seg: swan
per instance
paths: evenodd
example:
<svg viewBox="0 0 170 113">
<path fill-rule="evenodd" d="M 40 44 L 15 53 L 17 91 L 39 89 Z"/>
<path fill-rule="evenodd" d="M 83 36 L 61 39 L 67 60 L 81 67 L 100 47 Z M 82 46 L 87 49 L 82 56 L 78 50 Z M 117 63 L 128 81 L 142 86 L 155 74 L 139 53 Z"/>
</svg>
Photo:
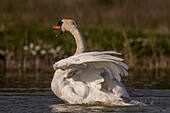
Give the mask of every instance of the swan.
<svg viewBox="0 0 170 113">
<path fill-rule="evenodd" d="M 113 106 L 113 105 L 120 106 L 126 106 L 133 105 L 135 104 L 130 101 L 130 99 L 129 95 L 125 87 L 121 81 L 121 76 L 127 76 L 128 74 L 127 69 L 128 71 L 128 67 L 127 65 L 123 63 L 123 59 L 117 56 L 121 55 L 122 54 L 114 51 L 90 52 L 86 52 L 87 48 L 84 37 L 83 36 L 74 20 L 70 19 L 62 19 L 62 20 L 58 22 L 57 26 L 56 26 L 52 28 L 56 30 L 60 30 L 60 32 L 55 36 L 57 37 L 62 34 L 66 31 L 70 32 L 73 36 L 76 42 L 77 46 L 76 51 L 74 55 L 56 62 L 53 66 L 53 67 L 55 71 L 54 76 L 51 83 L 51 88 L 54 94 L 61 99 L 67 103 L 72 104 L 98 105 Z"/>
</svg>

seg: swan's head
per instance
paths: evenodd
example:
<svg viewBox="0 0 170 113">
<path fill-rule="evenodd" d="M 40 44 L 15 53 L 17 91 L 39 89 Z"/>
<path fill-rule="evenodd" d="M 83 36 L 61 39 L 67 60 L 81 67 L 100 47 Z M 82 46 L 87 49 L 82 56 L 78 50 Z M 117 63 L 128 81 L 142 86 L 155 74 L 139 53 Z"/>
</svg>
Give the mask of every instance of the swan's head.
<svg viewBox="0 0 170 113">
<path fill-rule="evenodd" d="M 54 26 L 53 29 L 57 30 L 61 30 L 60 31 L 56 36 L 57 37 L 61 34 L 62 34 L 66 31 L 70 31 L 74 28 L 77 28 L 77 26 L 74 20 L 68 19 L 63 19 L 59 21 L 57 25 L 58 26 Z"/>
</svg>

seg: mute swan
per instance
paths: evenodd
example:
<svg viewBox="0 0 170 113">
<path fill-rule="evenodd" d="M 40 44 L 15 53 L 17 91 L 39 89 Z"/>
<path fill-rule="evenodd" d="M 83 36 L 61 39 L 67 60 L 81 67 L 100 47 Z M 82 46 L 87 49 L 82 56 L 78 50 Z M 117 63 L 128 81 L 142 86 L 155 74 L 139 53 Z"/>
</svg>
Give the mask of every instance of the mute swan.
<svg viewBox="0 0 170 113">
<path fill-rule="evenodd" d="M 119 105 L 119 106 L 134 105 L 130 102 L 130 98 L 125 87 L 121 82 L 121 76 L 127 76 L 128 74 L 127 70 L 128 68 L 122 61 L 124 60 L 116 56 L 121 54 L 113 51 L 95 52 L 86 52 L 86 44 L 84 39 L 74 20 L 66 19 L 61 19 L 63 20 L 59 21 L 57 26 L 53 27 L 55 29 L 59 29 L 60 31 L 56 36 L 56 37 L 66 31 L 68 31 L 73 35 L 77 45 L 77 47 L 76 51 L 74 55 L 56 62 L 53 66 L 55 73 L 53 79 L 51 83 L 51 88 L 55 95 L 64 101 L 70 104 L 78 104 L 99 105 L 104 105 L 108 106 Z"/>
</svg>

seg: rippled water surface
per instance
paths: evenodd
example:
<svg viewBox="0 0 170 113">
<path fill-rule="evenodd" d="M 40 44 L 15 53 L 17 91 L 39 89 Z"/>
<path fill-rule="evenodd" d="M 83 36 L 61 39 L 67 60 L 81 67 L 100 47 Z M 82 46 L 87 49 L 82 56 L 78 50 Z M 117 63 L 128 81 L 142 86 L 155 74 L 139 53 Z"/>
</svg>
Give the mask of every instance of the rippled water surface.
<svg viewBox="0 0 170 113">
<path fill-rule="evenodd" d="M 22 113 L 33 112 L 37 113 L 60 112 L 120 112 L 118 113 L 127 112 L 139 112 L 137 113 L 143 112 L 156 113 L 163 112 L 168 113 L 170 110 L 170 74 L 168 73 L 160 73 L 152 74 L 148 73 L 134 74 L 134 73 L 129 76 L 125 78 L 123 78 L 123 81 L 126 86 L 128 91 L 132 98 L 148 104 L 148 106 L 140 106 L 124 107 L 112 106 L 114 107 L 94 106 L 90 106 L 70 105 L 66 104 L 61 101 L 61 100 L 54 96 L 50 89 L 50 83 L 53 76 L 52 74 L 16 74 L 10 74 L 0 75 L 0 113 L 6 113 L 10 112 L 15 113 Z"/>
</svg>

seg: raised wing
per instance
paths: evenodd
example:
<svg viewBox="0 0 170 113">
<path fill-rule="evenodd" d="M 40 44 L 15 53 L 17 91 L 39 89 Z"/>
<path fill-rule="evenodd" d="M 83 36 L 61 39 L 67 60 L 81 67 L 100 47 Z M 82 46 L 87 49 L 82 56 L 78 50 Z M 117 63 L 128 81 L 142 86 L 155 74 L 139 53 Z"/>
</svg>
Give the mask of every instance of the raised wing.
<svg viewBox="0 0 170 113">
<path fill-rule="evenodd" d="M 118 53 L 110 51 L 106 51 L 104 52 L 92 52 L 84 53 L 72 56 L 65 59 L 61 60 L 57 62 L 53 65 L 54 70 L 60 69 L 63 70 L 68 70 L 67 77 L 70 78 L 70 77 L 75 81 L 85 83 L 87 86 L 95 88 L 100 90 L 105 89 L 103 90 L 111 91 L 115 94 L 120 96 L 127 97 L 129 96 L 124 86 L 121 82 L 121 76 L 127 76 L 128 74 L 126 70 L 129 68 L 122 62 L 124 60 L 114 55 L 120 55 L 120 53 Z"/>
<path fill-rule="evenodd" d="M 127 76 L 128 74 L 126 70 L 128 69 L 127 64 L 126 66 L 123 62 L 122 63 L 123 59 L 112 55 L 119 55 L 121 54 L 113 51 L 106 51 L 104 52 L 89 52 L 76 55 L 69 57 L 65 59 L 61 60 L 57 62 L 53 65 L 54 70 L 59 69 L 64 70 L 69 69 L 80 70 L 88 67 L 89 68 L 98 69 L 102 69 L 106 70 L 109 74 L 109 75 L 112 79 L 114 78 L 119 81 L 121 80 L 120 76 Z"/>
</svg>

